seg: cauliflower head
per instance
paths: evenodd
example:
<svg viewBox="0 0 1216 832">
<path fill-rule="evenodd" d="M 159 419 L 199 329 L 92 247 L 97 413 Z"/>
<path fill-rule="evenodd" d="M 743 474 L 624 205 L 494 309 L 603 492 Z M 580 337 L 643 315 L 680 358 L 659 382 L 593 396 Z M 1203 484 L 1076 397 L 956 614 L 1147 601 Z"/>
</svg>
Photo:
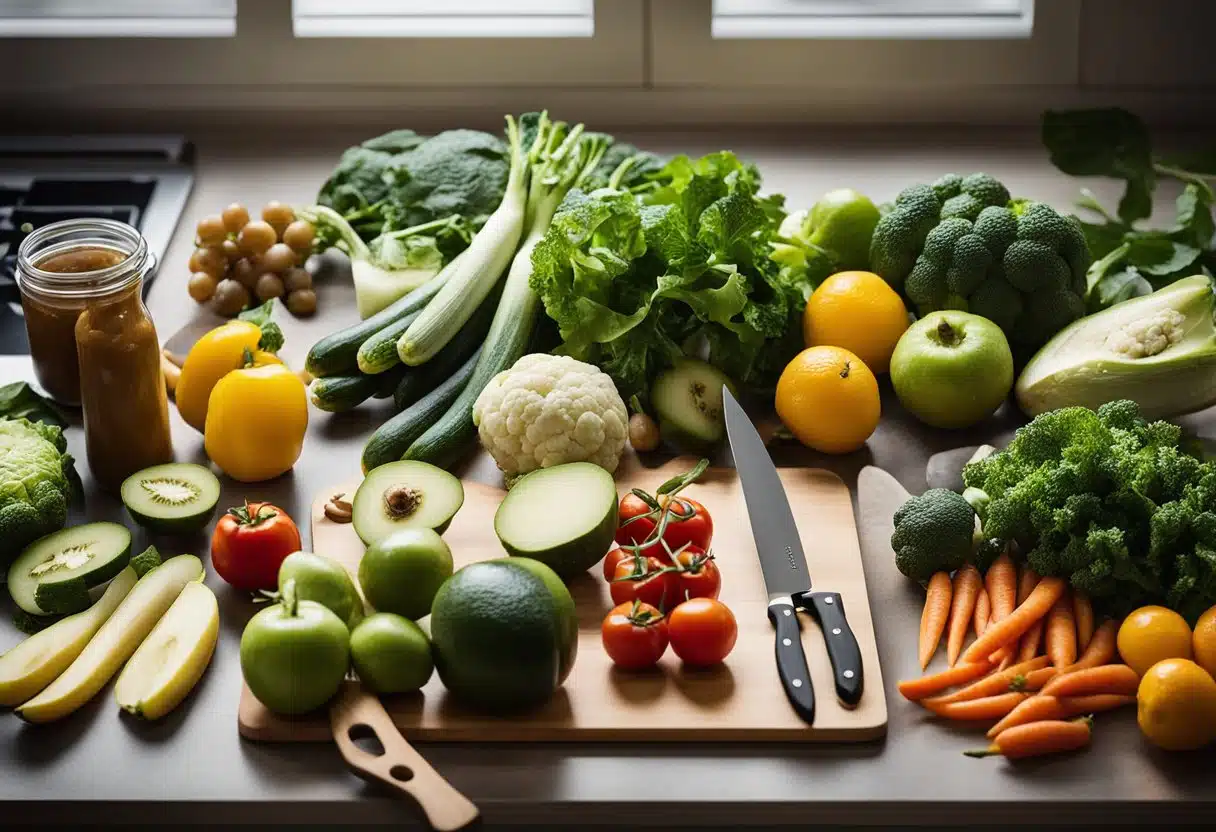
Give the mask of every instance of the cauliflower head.
<svg viewBox="0 0 1216 832">
<path fill-rule="evenodd" d="M 481 444 L 492 456 L 508 478 L 560 464 L 579 461 L 592 462 L 614 473 L 626 443 L 628 412 L 611 378 L 593 365 L 565 356 L 531 354 L 521 357 L 511 368 L 496 375 L 482 391 L 473 406 L 473 422 L 478 427 Z"/>
<path fill-rule="evenodd" d="M 0 419 L 0 564 L 7 565 L 24 547 L 38 538 L 62 528 L 67 520 L 68 504 L 73 491 L 75 479 L 72 457 L 66 453 L 66 444 L 60 428 L 24 419 Z"/>
</svg>

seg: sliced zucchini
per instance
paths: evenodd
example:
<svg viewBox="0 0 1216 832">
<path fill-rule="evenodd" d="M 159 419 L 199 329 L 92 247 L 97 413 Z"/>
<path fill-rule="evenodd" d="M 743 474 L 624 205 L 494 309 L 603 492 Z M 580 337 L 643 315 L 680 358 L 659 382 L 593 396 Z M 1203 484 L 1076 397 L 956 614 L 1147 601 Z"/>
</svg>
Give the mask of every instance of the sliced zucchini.
<svg viewBox="0 0 1216 832">
<path fill-rule="evenodd" d="M 166 561 L 143 576 L 68 668 L 43 691 L 16 709 L 16 714 L 29 722 L 42 723 L 64 718 L 89 701 L 109 680 L 130 657 L 188 584 L 201 579 L 203 572 L 202 562 L 194 555 L 179 555 Z"/>
<path fill-rule="evenodd" d="M 207 467 L 189 463 L 170 463 L 146 468 L 128 477 L 121 486 L 121 498 L 133 520 L 141 526 L 153 531 L 169 534 L 189 534 L 200 530 L 208 524 L 213 516 L 220 497 L 221 487 L 217 478 Z"/>
<path fill-rule="evenodd" d="M 716 444 L 723 439 L 725 431 L 722 390 L 724 385 L 737 395 L 737 390 L 732 380 L 712 365 L 695 359 L 682 359 L 676 361 L 673 367 L 661 373 L 656 380 L 651 391 L 651 401 L 660 423 L 660 433 L 663 439 L 695 447 Z"/>
<path fill-rule="evenodd" d="M 442 534 L 463 503 L 464 493 L 461 481 L 450 473 L 430 464 L 416 461 L 396 461 L 371 470 L 356 491 L 352 504 L 354 529 L 364 543 L 370 545 L 402 528 L 430 528 Z"/>
<path fill-rule="evenodd" d="M 96 522 L 68 528 L 39 539 L 25 548 L 8 569 L 8 590 L 14 601 L 23 610 L 34 615 L 75 613 L 88 608 L 91 602 L 88 590 L 111 579 L 125 567 L 130 559 L 131 533 L 125 526 L 109 522 Z"/>
<path fill-rule="evenodd" d="M 532 558 L 545 563 L 565 580 L 585 571 L 603 558 L 613 541 L 618 519 L 617 494 L 613 476 L 599 466 L 586 462 L 575 462 L 534 471 L 519 479 L 503 499 L 495 515 L 495 531 L 504 548 L 512 555 Z"/>
</svg>

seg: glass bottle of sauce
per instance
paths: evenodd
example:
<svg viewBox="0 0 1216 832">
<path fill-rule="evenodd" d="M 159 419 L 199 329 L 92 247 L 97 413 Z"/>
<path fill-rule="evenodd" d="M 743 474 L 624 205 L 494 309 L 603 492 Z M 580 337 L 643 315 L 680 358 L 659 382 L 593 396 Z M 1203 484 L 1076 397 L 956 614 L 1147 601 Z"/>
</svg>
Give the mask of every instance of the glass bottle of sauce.
<svg viewBox="0 0 1216 832">
<path fill-rule="evenodd" d="M 159 343 L 155 328 L 142 299 L 142 284 L 153 263 L 146 242 L 135 228 L 110 220 L 69 220 L 46 226 L 28 235 L 19 249 L 17 275 L 38 382 L 59 402 L 79 402 L 83 409 L 88 464 L 95 480 L 106 490 L 116 491 L 127 476 L 142 468 L 172 461 L 173 453 Z"/>
</svg>

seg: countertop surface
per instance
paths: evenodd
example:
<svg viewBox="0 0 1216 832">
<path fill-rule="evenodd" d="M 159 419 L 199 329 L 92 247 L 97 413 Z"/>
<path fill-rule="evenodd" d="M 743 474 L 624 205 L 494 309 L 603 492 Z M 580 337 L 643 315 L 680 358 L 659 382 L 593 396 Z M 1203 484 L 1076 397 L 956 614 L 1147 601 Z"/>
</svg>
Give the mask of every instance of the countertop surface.
<svg viewBox="0 0 1216 832">
<path fill-rule="evenodd" d="M 1085 753 L 1023 765 L 967 759 L 960 752 L 981 738 L 930 720 L 894 693 L 894 681 L 917 673 L 914 645 L 922 596 L 888 562 L 870 559 L 864 566 L 888 693 L 889 729 L 885 740 L 855 745 L 768 745 L 450 744 L 421 746 L 433 766 L 480 806 L 487 822 L 589 822 L 691 824 L 982 822 L 1002 818 L 1063 822 L 1211 817 L 1211 756 L 1155 752 L 1140 738 L 1131 709 L 1099 718 L 1093 748 Z M 215 659 L 195 691 L 180 708 L 158 723 L 143 723 L 119 713 L 109 688 L 66 721 L 46 726 L 27 726 L 11 715 L 0 719 L 0 799 L 10 820 L 88 820 L 101 810 L 108 821 L 379 821 L 417 823 L 418 813 L 348 773 L 334 745 L 263 745 L 239 739 L 236 716 L 241 680 L 237 654 L 240 632 L 254 607 L 248 598 L 230 589 L 209 568 L 207 580 L 220 599 L 222 627 Z M 639 134 L 622 136 L 656 152 L 697 154 L 726 147 L 759 164 L 768 190 L 784 192 L 791 208 L 807 206 L 829 188 L 849 185 L 885 201 L 906 185 L 952 171 L 985 170 L 1003 179 L 1012 190 L 1068 208 L 1081 183 L 1055 172 L 1033 134 L 897 130 L 868 132 Z M 236 200 L 256 210 L 269 199 L 307 203 L 354 134 L 243 136 L 236 132 L 200 138 L 196 187 L 148 301 L 164 341 L 198 313 L 184 288 L 194 222 Z M 882 423 L 861 452 L 835 459 L 784 445 L 776 455 L 782 465 L 814 465 L 833 469 L 853 488 L 860 468 L 871 463 L 889 471 L 914 493 L 924 489 L 927 458 L 940 450 L 1004 439 L 1019 420 L 1008 405 L 987 423 L 965 432 L 929 430 L 907 417 L 884 381 Z M 318 490 L 358 476 L 362 441 L 386 415 L 383 404 L 336 417 L 313 410 L 303 454 L 292 472 L 272 482 L 243 487 L 226 480 L 223 506 L 249 499 L 274 501 L 306 525 L 309 504 Z M 350 286 L 319 285 L 319 315 L 306 321 L 277 313 L 287 337 L 285 356 L 296 367 L 316 338 L 356 319 Z M 87 486 L 87 509 L 79 519 L 123 519 L 120 503 L 95 491 L 89 480 L 81 430 L 71 429 L 68 438 Z M 178 459 L 203 460 L 202 440 L 170 410 Z M 0 357 L 0 382 L 32 378 L 27 358 Z M 0 608 L 0 651 L 18 642 L 6 598 Z M 494 464 L 484 455 L 471 462 L 464 475 L 497 482 Z M 202 536 L 170 547 L 206 556 L 207 540 Z M 1172 194 L 1163 187 L 1160 208 L 1170 217 Z M 1091 183 L 1104 199 L 1115 194 L 1109 183 Z M 1201 429 L 1212 422 L 1210 412 L 1188 420 Z M 136 531 L 137 550 L 151 541 Z"/>
</svg>

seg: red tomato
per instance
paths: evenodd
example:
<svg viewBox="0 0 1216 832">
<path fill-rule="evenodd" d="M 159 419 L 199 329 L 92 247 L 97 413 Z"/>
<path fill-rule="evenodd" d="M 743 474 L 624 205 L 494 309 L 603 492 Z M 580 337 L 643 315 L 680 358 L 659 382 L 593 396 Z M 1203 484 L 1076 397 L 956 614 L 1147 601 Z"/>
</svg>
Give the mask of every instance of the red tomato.
<svg viewBox="0 0 1216 832">
<path fill-rule="evenodd" d="M 622 561 L 632 557 L 634 552 L 621 547 L 617 547 L 610 550 L 603 560 L 602 564 L 604 577 L 606 581 L 611 581 L 615 575 L 617 565 Z"/>
<path fill-rule="evenodd" d="M 240 507 L 229 509 L 216 525 L 211 542 L 211 559 L 217 573 L 232 586 L 240 590 L 276 589 L 279 568 L 284 558 L 301 549 L 301 538 L 297 526 L 282 509 L 268 503 L 248 503 Z"/>
<path fill-rule="evenodd" d="M 689 543 L 708 551 L 711 542 L 713 530 L 712 519 L 704 506 L 697 501 L 686 497 L 679 496 L 670 501 L 670 515 L 663 537 L 672 552 Z M 619 524 L 615 537 L 619 545 L 641 544 L 653 535 L 661 518 L 660 512 L 651 508 L 644 500 L 631 492 L 622 498 L 619 509 Z M 668 505 L 666 498 L 660 498 L 660 504 Z"/>
<path fill-rule="evenodd" d="M 668 647 L 668 633 L 666 620 L 653 605 L 638 602 L 620 604 L 611 611 L 602 623 L 601 632 L 603 644 L 606 652 L 616 665 L 625 669 L 642 669 L 654 666 Z"/>
<path fill-rule="evenodd" d="M 657 558 L 653 557 L 625 558 L 618 563 L 609 587 L 613 603 L 622 604 L 637 600 L 662 610 L 667 609 L 678 603 L 678 584 L 675 572 Z"/>
<path fill-rule="evenodd" d="M 727 657 L 735 645 L 737 637 L 737 624 L 732 612 L 722 602 L 709 598 L 694 598 L 677 606 L 668 616 L 668 628 L 670 644 L 675 653 L 686 663 L 695 666 L 709 666 L 720 663 Z"/>
<path fill-rule="evenodd" d="M 690 545 L 677 555 L 677 564 L 681 570 L 676 572 L 680 599 L 703 598 L 718 598 L 721 587 L 721 576 L 712 556 L 695 546 Z"/>
</svg>

